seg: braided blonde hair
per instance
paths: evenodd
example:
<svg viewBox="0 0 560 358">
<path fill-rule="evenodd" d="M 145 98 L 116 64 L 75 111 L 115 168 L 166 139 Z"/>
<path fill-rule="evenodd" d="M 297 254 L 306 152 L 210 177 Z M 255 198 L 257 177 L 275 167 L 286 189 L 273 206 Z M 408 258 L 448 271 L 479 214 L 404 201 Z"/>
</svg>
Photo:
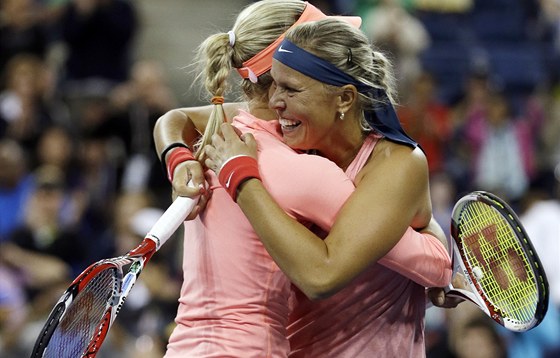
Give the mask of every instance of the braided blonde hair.
<svg viewBox="0 0 560 358">
<path fill-rule="evenodd" d="M 305 8 L 306 3 L 299 0 L 262 0 L 245 7 L 238 16 L 232 30 L 236 40 L 231 46 L 229 33 L 220 33 L 209 36 L 197 49 L 195 60 L 198 65 L 199 71 L 196 82 L 203 82 L 205 88 L 212 97 L 214 106 L 202 138 L 196 146 L 196 158 L 201 160 L 204 156 L 204 146 L 211 142 L 212 135 L 219 132 L 219 127 L 226 119 L 222 105 L 224 96 L 228 89 L 228 79 L 233 68 L 241 68 L 243 63 L 251 58 L 271 44 L 290 27 L 295 23 Z M 241 79 L 241 88 L 248 101 L 268 101 L 268 90 L 272 82 L 269 71 L 259 76 L 257 83 L 253 83 L 247 79 Z"/>
</svg>

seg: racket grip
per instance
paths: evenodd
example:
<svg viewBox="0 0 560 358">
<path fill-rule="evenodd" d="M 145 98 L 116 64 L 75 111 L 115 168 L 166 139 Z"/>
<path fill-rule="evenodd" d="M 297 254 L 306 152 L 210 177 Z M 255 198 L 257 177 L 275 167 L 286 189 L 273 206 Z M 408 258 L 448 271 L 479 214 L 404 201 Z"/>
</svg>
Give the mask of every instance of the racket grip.
<svg viewBox="0 0 560 358">
<path fill-rule="evenodd" d="M 145 237 L 155 241 L 157 250 L 168 240 L 184 221 L 188 214 L 192 211 L 198 200 L 186 197 L 179 196 L 175 200 L 162 215 L 157 221 Z"/>
</svg>

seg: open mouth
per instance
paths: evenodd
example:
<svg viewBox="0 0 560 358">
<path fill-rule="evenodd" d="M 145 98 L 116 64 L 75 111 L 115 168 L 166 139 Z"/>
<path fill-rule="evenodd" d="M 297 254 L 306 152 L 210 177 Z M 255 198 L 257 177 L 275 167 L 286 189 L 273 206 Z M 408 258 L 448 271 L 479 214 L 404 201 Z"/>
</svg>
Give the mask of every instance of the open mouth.
<svg viewBox="0 0 560 358">
<path fill-rule="evenodd" d="M 287 132 L 295 130 L 301 123 L 301 121 L 291 120 L 280 118 L 279 121 L 281 128 L 283 132 Z"/>
</svg>

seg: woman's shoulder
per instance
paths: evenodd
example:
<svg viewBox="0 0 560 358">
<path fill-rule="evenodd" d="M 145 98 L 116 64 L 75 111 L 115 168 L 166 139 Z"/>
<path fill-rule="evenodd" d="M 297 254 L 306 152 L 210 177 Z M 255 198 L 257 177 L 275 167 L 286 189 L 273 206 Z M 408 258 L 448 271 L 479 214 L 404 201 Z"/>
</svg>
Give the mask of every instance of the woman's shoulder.
<svg viewBox="0 0 560 358">
<path fill-rule="evenodd" d="M 424 153 L 419 147 L 413 148 L 409 146 L 397 143 L 384 139 L 380 139 L 369 158 L 367 162 L 355 179 L 356 183 L 360 182 L 366 177 L 377 177 L 381 175 L 387 176 L 393 178 L 423 178 L 427 177 L 428 171 L 427 159 Z"/>
<path fill-rule="evenodd" d="M 368 166 L 389 165 L 401 167 L 416 166 L 420 169 L 427 169 L 427 159 L 425 154 L 420 147 L 413 147 L 401 144 L 385 139 L 380 139 L 373 151 L 371 156 L 367 164 Z"/>
</svg>

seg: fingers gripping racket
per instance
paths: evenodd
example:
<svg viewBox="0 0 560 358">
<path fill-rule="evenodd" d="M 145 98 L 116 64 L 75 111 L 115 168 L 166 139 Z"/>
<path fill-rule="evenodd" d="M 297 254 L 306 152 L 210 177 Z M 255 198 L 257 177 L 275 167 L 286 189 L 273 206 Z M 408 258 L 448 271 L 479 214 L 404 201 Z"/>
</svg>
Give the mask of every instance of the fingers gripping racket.
<svg viewBox="0 0 560 358">
<path fill-rule="evenodd" d="M 495 195 L 486 192 L 478 191 L 466 195 L 457 202 L 453 210 L 451 226 L 454 273 L 459 272 L 465 276 L 470 291 L 456 288 L 450 285 L 447 289 L 447 295 L 457 297 L 471 301 L 495 321 L 510 330 L 518 332 L 526 331 L 537 326 L 543 319 L 547 310 L 549 295 L 548 284 L 543 267 L 531 242 L 514 211 L 503 201 Z"/>
<path fill-rule="evenodd" d="M 35 344 L 31 357 L 49 357 L 58 358 L 95 357 L 99 350 L 109 330 L 143 268 L 153 255 L 171 236 L 178 228 L 196 204 L 196 200 L 184 197 L 178 197 L 157 221 L 143 240 L 140 245 L 122 256 L 99 261 L 86 268 L 72 283 L 59 300 L 51 312 Z M 123 269 L 129 270 L 123 276 Z"/>
</svg>

